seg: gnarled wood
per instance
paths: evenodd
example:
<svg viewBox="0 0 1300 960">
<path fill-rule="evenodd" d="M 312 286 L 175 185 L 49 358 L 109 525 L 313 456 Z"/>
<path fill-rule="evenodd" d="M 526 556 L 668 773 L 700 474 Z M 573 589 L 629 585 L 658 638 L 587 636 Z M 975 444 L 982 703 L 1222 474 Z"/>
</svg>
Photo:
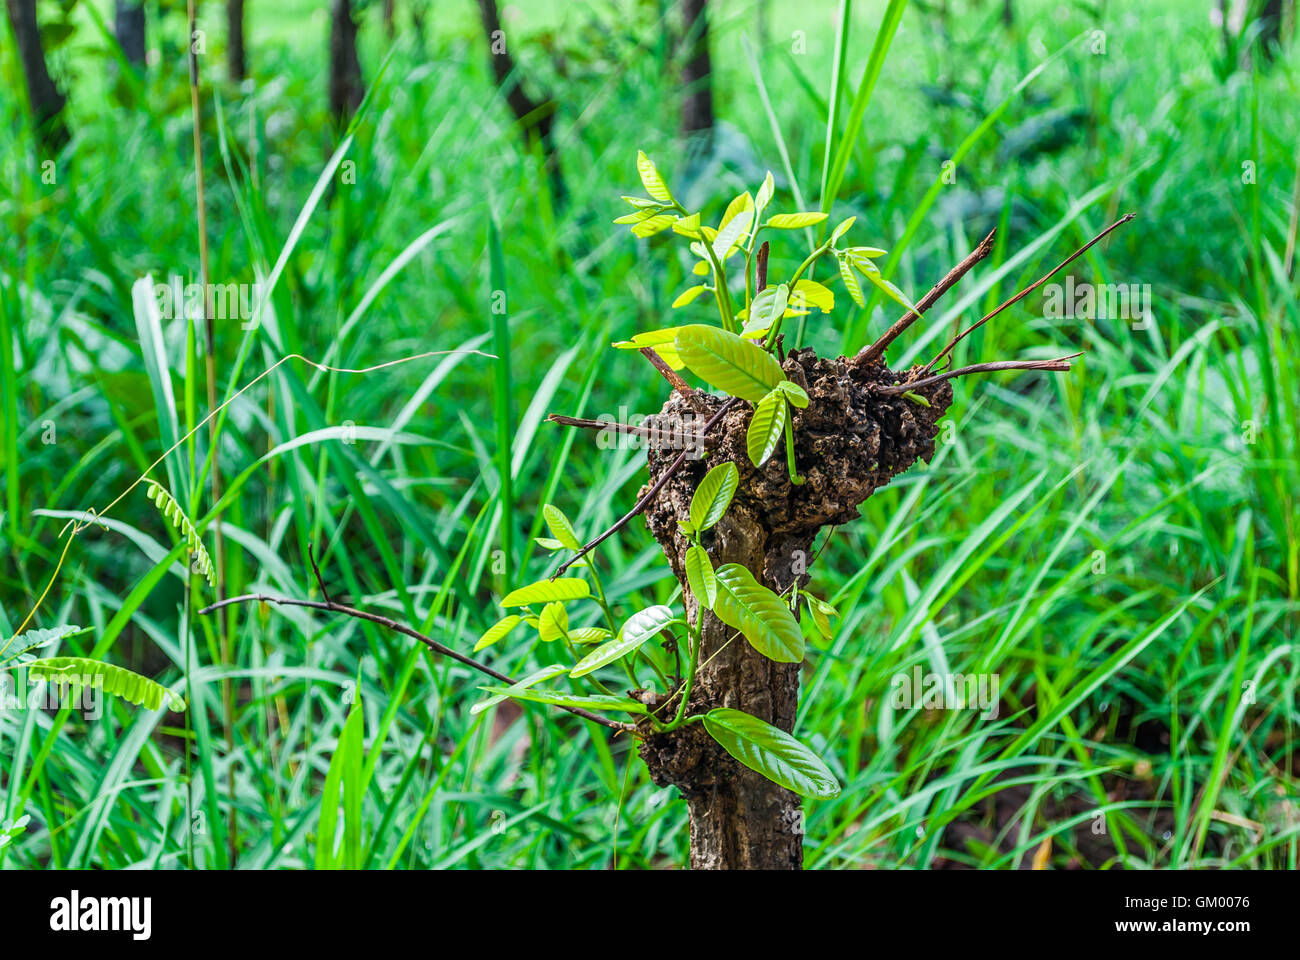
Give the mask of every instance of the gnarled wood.
<svg viewBox="0 0 1300 960">
<path fill-rule="evenodd" d="M 762 468 L 754 468 L 746 453 L 745 432 L 753 410 L 741 403 L 726 413 L 707 441 L 708 460 L 695 461 L 669 478 L 645 516 L 682 586 L 688 614 L 694 622 L 699 607 L 687 584 L 685 557 L 689 544 L 677 524 L 688 517 L 691 498 L 706 469 L 728 460 L 735 463 L 742 478 L 729 510 L 702 541 L 714 565 L 742 563 L 769 589 L 788 597 L 791 586 L 805 584 L 814 539 L 823 528 L 856 519 L 860 502 L 895 476 L 933 453 L 938 421 L 953 399 L 950 384 L 941 381 L 915 390 L 930 406 L 906 397 L 877 394 L 872 387 L 906 378 L 881 366 L 856 367 L 845 358 L 818 359 L 810 349 L 792 353 L 783 366 L 788 377 L 808 390 L 810 407 L 795 412 L 796 463 L 805 483 L 791 484 L 783 454 L 776 455 Z M 656 784 L 677 786 L 689 803 L 692 867 L 698 869 L 797 869 L 802 863 L 802 820 L 799 797 L 736 762 L 696 723 L 670 733 L 647 735 L 641 750 Z M 706 610 L 704 617 L 700 664 L 689 712 L 693 714 L 724 706 L 744 711 L 789 732 L 797 711 L 800 665 L 772 662 Z M 651 484 L 661 479 L 675 458 L 672 450 L 649 451 Z M 679 416 L 690 411 L 675 393 L 658 416 Z M 716 409 L 724 402 L 708 394 L 699 398 Z"/>
</svg>

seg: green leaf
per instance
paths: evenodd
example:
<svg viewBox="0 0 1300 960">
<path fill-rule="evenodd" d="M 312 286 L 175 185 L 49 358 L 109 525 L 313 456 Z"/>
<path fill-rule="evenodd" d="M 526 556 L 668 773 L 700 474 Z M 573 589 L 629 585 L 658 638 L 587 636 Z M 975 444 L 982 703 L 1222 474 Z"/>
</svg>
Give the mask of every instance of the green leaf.
<svg viewBox="0 0 1300 960">
<path fill-rule="evenodd" d="M 832 232 L 830 241 L 833 245 L 855 222 L 856 217 L 849 217 L 836 226 Z"/>
<path fill-rule="evenodd" d="M 689 287 L 676 297 L 670 306 L 673 308 L 678 308 L 689 304 L 699 297 L 699 295 L 707 289 L 706 285 L 701 284 Z"/>
<path fill-rule="evenodd" d="M 590 596 L 590 588 L 587 581 L 577 578 L 559 578 L 555 580 L 543 580 L 517 589 L 509 593 L 501 602 L 502 607 L 522 606 L 527 604 L 584 599 Z"/>
<path fill-rule="evenodd" d="M 700 228 L 700 215 L 698 212 L 686 217 L 682 217 L 675 221 L 672 225 L 674 232 L 686 237 L 695 238 L 699 236 Z"/>
<path fill-rule="evenodd" d="M 508 692 L 514 688 L 492 687 L 479 687 L 489 694 L 506 696 L 514 699 L 591 710 L 615 710 L 638 714 L 647 713 L 645 706 L 639 702 L 630 698 L 605 695 L 583 695 L 567 694 L 559 691 L 529 690 L 518 692 Z"/>
<path fill-rule="evenodd" d="M 360 868 L 359 859 L 361 795 L 360 781 L 364 762 L 364 712 L 359 698 L 351 706 L 329 766 L 321 794 L 315 858 L 316 869 Z M 340 810 L 343 814 L 343 841 L 339 845 L 338 828 Z"/>
<path fill-rule="evenodd" d="M 673 344 L 678 333 L 683 328 L 674 326 L 635 334 L 630 340 L 622 341 L 617 341 L 613 344 L 616 348 L 633 350 L 648 347 L 658 348 L 661 344 Z"/>
<path fill-rule="evenodd" d="M 512 614 L 505 617 L 500 620 L 481 635 L 474 648 L 475 653 L 498 642 L 510 633 L 522 620 L 520 616 Z"/>
<path fill-rule="evenodd" d="M 34 660 L 25 665 L 31 679 L 43 679 L 59 685 L 67 685 L 76 689 L 97 688 L 151 710 L 156 710 L 166 702 L 170 710 L 180 712 L 186 709 L 184 699 L 156 682 L 124 668 L 87 658 L 73 657 L 57 657 Z"/>
<path fill-rule="evenodd" d="M 749 315 L 744 327 L 744 334 L 752 336 L 756 336 L 766 332 L 778 318 L 785 314 L 788 304 L 790 289 L 785 283 L 774 287 L 767 287 L 755 296 L 749 308 Z"/>
<path fill-rule="evenodd" d="M 756 408 L 750 422 L 747 432 L 747 449 L 751 462 L 760 467 L 768 460 L 782 439 L 788 412 L 786 397 L 783 391 L 778 388 L 766 395 Z"/>
<path fill-rule="evenodd" d="M 815 281 L 806 279 L 800 279 L 795 284 L 789 296 L 791 307 L 802 308 L 805 304 L 818 307 L 823 313 L 830 313 L 834 308 L 834 294 L 832 290 L 824 285 Z"/>
<path fill-rule="evenodd" d="M 803 595 L 807 601 L 815 626 L 823 638 L 829 640 L 834 637 L 829 618 L 833 616 L 837 617 L 838 613 L 832 605 L 804 591 Z"/>
<path fill-rule="evenodd" d="M 557 601 L 549 603 L 543 608 L 538 618 L 538 628 L 540 640 L 544 642 L 551 642 L 566 636 L 568 631 L 568 615 L 562 603 Z"/>
<path fill-rule="evenodd" d="M 197 533 L 192 522 L 169 492 L 157 482 L 150 481 L 147 488 L 147 497 L 154 502 L 160 513 L 177 528 L 185 539 L 193 560 L 195 571 L 204 576 L 210 586 L 214 585 L 213 565 L 208 553 Z"/>
<path fill-rule="evenodd" d="M 806 409 L 810 401 L 808 395 L 804 389 L 796 383 L 786 379 L 775 388 L 783 393 L 792 405 L 801 409 Z"/>
<path fill-rule="evenodd" d="M 627 196 L 623 196 L 622 199 L 629 204 L 638 208 L 650 208 L 655 212 L 664 209 L 664 202 L 645 198 Z"/>
<path fill-rule="evenodd" d="M 641 223 L 655 216 L 657 211 L 654 209 L 642 209 L 632 213 L 626 214 L 614 219 L 613 223 L 621 225 Z"/>
<path fill-rule="evenodd" d="M 61 625 L 56 627 L 32 629 L 8 639 L 0 645 L 0 662 L 18 659 L 28 655 L 34 650 L 43 648 L 74 634 L 80 632 L 81 628 L 74 625 Z"/>
<path fill-rule="evenodd" d="M 707 553 L 701 545 L 693 544 L 688 548 L 685 561 L 688 583 L 693 594 L 704 607 L 711 610 L 716 602 L 717 590 L 717 578 Z"/>
<path fill-rule="evenodd" d="M 770 203 L 774 194 L 774 180 L 771 171 L 768 171 L 761 186 L 757 192 L 755 203 L 756 208 L 760 211 Z"/>
<path fill-rule="evenodd" d="M 754 201 L 747 190 L 733 199 L 725 210 L 719 226 L 720 230 L 725 227 L 741 213 L 745 211 L 751 211 L 754 207 Z"/>
<path fill-rule="evenodd" d="M 716 236 L 712 242 L 713 255 L 721 262 L 727 258 L 741 240 L 748 232 L 752 224 L 753 216 L 752 210 L 746 210 L 741 212 L 719 229 Z"/>
<path fill-rule="evenodd" d="M 669 327 L 633 335 L 631 340 L 614 342 L 613 346 L 619 349 L 636 350 L 646 347 L 652 347 L 673 370 L 681 370 L 685 365 L 679 356 L 675 344 L 675 337 L 680 327 Z"/>
<path fill-rule="evenodd" d="M 847 290 L 854 301 L 860 307 L 865 306 L 865 301 L 860 284 L 849 263 L 847 257 L 841 256 L 838 260 L 840 276 Z"/>
<path fill-rule="evenodd" d="M 884 249 L 866 246 L 856 246 L 846 249 L 845 253 L 854 260 L 855 264 L 862 260 L 870 261 L 872 259 L 885 256 L 889 252 Z"/>
<path fill-rule="evenodd" d="M 748 569 L 738 564 L 730 563 L 717 568 L 718 592 L 713 612 L 723 622 L 741 632 L 756 650 L 774 661 L 796 663 L 803 660 L 805 647 L 802 632 L 786 604 L 775 593 L 756 581 Z"/>
<path fill-rule="evenodd" d="M 709 470 L 694 492 L 690 506 L 690 522 L 696 533 L 701 533 L 715 525 L 725 513 L 738 486 L 739 478 L 738 469 L 734 463 L 728 461 L 717 465 Z"/>
<path fill-rule="evenodd" d="M 504 689 L 511 692 L 499 694 L 478 702 L 471 706 L 470 711 L 471 715 L 476 715 L 514 695 L 523 691 L 536 684 L 567 672 L 567 668 L 562 664 L 556 664 L 547 666 L 535 671 L 516 683 Z"/>
<path fill-rule="evenodd" d="M 565 545 L 558 540 L 542 537 L 536 537 L 534 542 L 545 549 L 551 551 L 565 549 Z"/>
<path fill-rule="evenodd" d="M 709 385 L 752 403 L 757 403 L 785 377 L 777 360 L 757 345 L 734 334 L 715 327 L 697 324 L 679 327 L 675 342 L 678 353 L 689 368 Z"/>
<path fill-rule="evenodd" d="M 559 508 L 547 503 L 543 508 L 543 515 L 548 528 L 555 539 L 559 541 L 563 546 L 576 551 L 581 550 L 582 545 L 577 536 L 572 525 L 565 514 Z"/>
<path fill-rule="evenodd" d="M 661 232 L 671 226 L 677 219 L 674 215 L 666 214 L 658 214 L 642 221 L 632 226 L 631 231 L 637 238 L 645 238 Z"/>
<path fill-rule="evenodd" d="M 617 637 L 602 645 L 581 660 L 570 672 L 571 677 L 578 678 L 588 674 L 635 651 L 647 641 L 671 624 L 678 621 L 670 607 L 663 605 L 657 605 L 638 612 L 628 619 Z"/>
<path fill-rule="evenodd" d="M 798 229 L 819 223 L 827 219 L 827 213 L 805 211 L 788 214 L 778 214 L 773 216 L 767 221 L 766 226 L 782 229 Z"/>
<path fill-rule="evenodd" d="M 840 794 L 840 786 L 834 775 L 820 758 L 802 743 L 786 732 L 749 714 L 729 708 L 716 708 L 705 715 L 703 722 L 707 732 L 736 760 L 774 782 L 804 797 L 829 798 Z"/>
<path fill-rule="evenodd" d="M 857 258 L 852 261 L 857 268 L 869 281 L 901 306 L 915 314 L 920 312 L 912 302 L 891 282 L 885 279 L 877 266 L 868 259 L 862 258 Z"/>
<path fill-rule="evenodd" d="M 570 629 L 569 638 L 574 644 L 588 644 L 604 641 L 612 635 L 609 630 L 601 627 L 592 626 Z"/>
<path fill-rule="evenodd" d="M 637 167 L 639 175 L 647 193 L 657 201 L 670 205 L 673 201 L 673 197 L 661 175 L 652 161 L 646 156 L 644 152 L 638 151 Z"/>
</svg>

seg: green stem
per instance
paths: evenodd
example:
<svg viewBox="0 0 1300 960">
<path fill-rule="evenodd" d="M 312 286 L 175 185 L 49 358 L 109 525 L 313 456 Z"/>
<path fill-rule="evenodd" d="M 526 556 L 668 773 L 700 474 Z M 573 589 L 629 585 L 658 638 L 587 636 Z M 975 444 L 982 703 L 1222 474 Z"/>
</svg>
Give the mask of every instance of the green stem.
<svg viewBox="0 0 1300 960">
<path fill-rule="evenodd" d="M 746 251 L 745 276 L 746 296 L 745 308 L 749 309 L 752 305 L 753 293 L 753 259 L 757 245 L 758 236 L 764 225 L 757 225 L 751 234 L 749 246 Z M 756 208 L 754 214 L 755 221 L 762 210 Z"/>
<path fill-rule="evenodd" d="M 699 653 L 702 642 L 702 625 L 704 610 L 702 606 L 697 606 L 697 622 L 693 631 L 688 630 L 688 667 L 681 693 L 681 701 L 677 709 L 674 719 L 664 728 L 665 732 L 678 728 L 685 722 L 685 715 L 693 687 L 697 666 Z"/>
<path fill-rule="evenodd" d="M 788 282 L 788 287 L 792 290 L 797 282 L 805 271 L 824 255 L 831 250 L 831 244 L 829 240 L 813 251 L 803 262 L 802 262 Z M 770 351 L 773 347 L 776 337 L 780 330 L 783 317 L 779 316 L 775 320 L 764 341 L 763 347 Z"/>
<path fill-rule="evenodd" d="M 788 470 L 791 482 L 795 485 L 802 485 L 806 480 L 798 476 L 796 467 L 792 424 L 793 410 L 787 409 L 784 431 Z"/>
<path fill-rule="evenodd" d="M 591 572 L 597 595 L 597 602 L 603 612 L 612 637 L 616 637 L 619 632 L 611 610 L 608 604 L 601 579 L 594 563 L 594 553 L 588 557 L 588 567 Z M 640 686 L 635 674 L 633 665 L 625 658 L 622 664 L 634 689 Z"/>
<path fill-rule="evenodd" d="M 616 695 L 592 674 L 588 674 L 584 679 L 590 680 L 603 694 L 612 696 Z M 564 639 L 565 643 L 575 663 L 582 659 L 577 650 L 576 646 L 570 638 L 565 634 Z"/>
<path fill-rule="evenodd" d="M 727 287 L 725 270 L 714 252 L 710 243 L 702 239 L 702 243 L 714 270 L 715 284 L 715 296 L 725 330 L 734 333 L 736 325 L 729 294 Z"/>
</svg>

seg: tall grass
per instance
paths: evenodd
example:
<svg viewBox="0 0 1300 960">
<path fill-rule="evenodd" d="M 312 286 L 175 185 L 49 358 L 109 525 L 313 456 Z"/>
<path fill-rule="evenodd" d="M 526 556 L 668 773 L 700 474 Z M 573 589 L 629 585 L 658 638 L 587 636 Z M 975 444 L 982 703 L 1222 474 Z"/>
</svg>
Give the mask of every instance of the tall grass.
<svg viewBox="0 0 1300 960">
<path fill-rule="evenodd" d="M 808 806 L 806 861 L 810 867 L 1086 865 L 1296 867 L 1296 630 L 1300 617 L 1300 402 L 1296 389 L 1296 60 L 1217 75 L 1217 31 L 1182 3 L 1111 12 L 1100 54 L 1085 10 L 1024 2 L 1017 31 L 1002 31 L 995 4 L 955 4 L 941 56 L 928 45 L 937 13 L 908 8 L 886 57 L 872 51 L 887 5 L 771 7 L 770 48 L 754 47 L 753 10 L 725 5 L 713 37 L 725 183 L 744 190 L 772 168 L 779 188 L 870 225 L 903 289 L 920 293 L 997 225 L 996 252 L 893 348 L 893 364 L 927 361 L 955 328 L 1034 279 L 1124 210 L 1140 218 L 1071 269 L 1080 282 L 1151 283 L 1155 306 L 1148 322 L 1051 320 L 1033 297 L 961 342 L 954 366 L 1079 346 L 1087 354 L 1071 374 L 961 381 L 935 460 L 882 490 L 821 546 L 812 587 L 841 610 L 834 640 L 811 649 L 797 727 L 846 784 L 840 797 Z M 610 228 L 639 146 L 675 176 L 694 176 L 674 147 L 676 92 L 653 19 L 609 23 L 572 5 L 550 5 L 518 21 L 523 56 L 564 94 L 560 134 L 571 197 L 559 210 L 491 85 L 472 16 L 453 12 L 419 45 L 403 40 L 347 140 L 325 139 L 324 44 L 289 43 L 313 19 L 294 8 L 250 12 L 251 90 L 209 87 L 203 110 L 212 280 L 265 288 L 256 329 L 219 322 L 215 362 L 223 400 L 291 352 L 350 369 L 435 350 L 477 350 L 355 375 L 285 363 L 222 411 L 214 447 L 202 429 L 156 473 L 209 540 L 220 523 L 228 591 L 315 596 L 309 548 L 330 592 L 406 620 L 466 652 L 494 618 L 499 592 L 549 573 L 540 505 L 554 501 L 590 536 L 625 512 L 644 477 L 642 454 L 553 431 L 545 413 L 654 412 L 663 400 L 660 380 L 607 343 L 663 322 L 688 265 Z M 84 624 L 56 653 L 104 657 L 157 678 L 191 700 L 185 719 L 110 702 L 95 720 L 70 711 L 0 710 L 0 821 L 31 813 L 32 825 L 0 854 L 6 867 L 229 866 L 262 867 L 585 867 L 623 868 L 668 867 L 684 860 L 685 804 L 648 780 L 630 742 L 561 714 L 503 706 L 476 716 L 477 678 L 367 623 L 255 606 L 228 612 L 229 660 L 219 655 L 217 623 L 194 612 L 213 598 L 185 569 L 186 544 L 138 493 L 78 539 L 35 624 Z M 0 444 L 4 460 L 0 633 L 13 632 L 50 577 L 64 522 L 111 501 L 206 413 L 202 338 L 132 302 L 138 278 L 198 274 L 185 69 L 179 55 L 147 73 L 137 108 L 117 104 L 91 56 L 106 40 L 86 30 L 71 61 L 74 147 L 43 184 L 13 95 L 1 103 L 0 176 L 19 187 L 0 199 L 7 244 L 0 287 Z M 1000 715 L 892 709 L 893 679 L 919 665 L 927 672 L 997 674 Z M 619 610 L 667 600 L 675 586 L 637 522 L 603 549 L 605 590 Z M 894 316 L 840 309 L 802 333 L 822 354 L 856 348 Z M 522 673 L 548 662 L 544 648 L 492 647 L 499 669 Z M 563 80 L 526 37 L 545 27 L 567 58 Z M 216 450 L 225 483 L 219 505 L 204 495 Z M 378 29 L 362 36 L 371 73 L 386 55 Z"/>
</svg>

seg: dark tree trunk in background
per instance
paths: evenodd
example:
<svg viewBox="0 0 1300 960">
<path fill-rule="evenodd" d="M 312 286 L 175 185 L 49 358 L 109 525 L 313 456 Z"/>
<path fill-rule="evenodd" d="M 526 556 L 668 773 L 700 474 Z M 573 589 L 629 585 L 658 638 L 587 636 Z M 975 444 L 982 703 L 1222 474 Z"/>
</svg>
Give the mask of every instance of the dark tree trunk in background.
<svg viewBox="0 0 1300 960">
<path fill-rule="evenodd" d="M 226 8 L 228 33 L 227 66 L 229 79 L 234 82 L 240 82 L 246 77 L 247 71 L 246 52 L 244 38 L 244 0 L 227 0 Z"/>
<path fill-rule="evenodd" d="M 383 21 L 387 38 L 391 41 L 395 40 L 396 36 L 395 15 L 395 0 L 384 0 L 383 7 Z"/>
<path fill-rule="evenodd" d="M 896 383 L 906 374 L 841 358 L 819 359 L 809 349 L 793 351 L 782 365 L 787 377 L 809 392 L 810 405 L 794 413 L 796 462 L 806 481 L 797 487 L 790 482 L 784 456 L 775 456 L 762 469 L 751 466 L 746 449 L 746 432 L 753 411 L 745 404 L 734 405 L 707 439 L 708 458 L 690 464 L 669 478 L 644 516 L 682 586 L 688 617 L 694 622 L 699 610 L 685 573 L 687 544 L 678 522 L 689 518 L 693 493 L 707 470 L 727 460 L 735 464 L 741 477 L 731 506 L 702 542 L 713 564 L 740 563 L 773 592 L 787 595 L 792 584 L 806 585 L 815 537 L 825 528 L 857 519 L 859 503 L 919 460 L 932 458 L 938 422 L 952 402 L 952 387 L 946 382 L 923 388 L 926 405 L 873 392 L 873 386 Z M 798 869 L 802 863 L 802 820 L 799 797 L 735 761 L 695 722 L 670 733 L 647 733 L 640 750 L 655 784 L 676 786 L 688 800 L 692 869 Z M 720 706 L 741 710 L 790 732 L 797 712 L 801 664 L 775 663 L 706 610 L 696 683 L 688 712 L 698 714 Z M 675 458 L 677 450 L 649 450 L 650 482 L 659 481 Z M 691 411 L 675 392 L 659 415 L 670 424 Z M 700 394 L 706 420 L 725 401 Z"/>
<path fill-rule="evenodd" d="M 410 4 L 410 12 L 412 24 L 412 28 L 415 32 L 416 36 L 416 41 L 420 49 L 423 50 L 425 41 L 424 31 L 425 15 L 425 5 L 424 0 L 413 0 Z"/>
<path fill-rule="evenodd" d="M 6 5 L 26 84 L 38 144 L 42 150 L 56 152 L 69 142 L 69 134 L 62 112 L 67 100 L 56 86 L 48 71 L 36 16 L 36 0 L 6 0 Z"/>
<path fill-rule="evenodd" d="M 1270 61 L 1276 58 L 1282 44 L 1282 27 L 1284 12 L 1283 0 L 1261 0 L 1258 9 L 1258 18 L 1260 22 L 1259 44 L 1265 59 Z"/>
<path fill-rule="evenodd" d="M 709 30 L 706 0 L 682 0 L 682 26 L 686 59 L 683 71 L 683 86 L 685 93 L 682 118 L 682 131 L 686 136 L 702 140 L 706 146 L 711 145 L 714 125 L 711 70 L 709 50 Z"/>
<path fill-rule="evenodd" d="M 357 31 L 356 23 L 353 18 L 351 0 L 333 0 L 330 45 L 329 97 L 331 113 L 339 125 L 343 126 L 360 106 L 364 98 L 364 88 L 356 43 Z"/>
<path fill-rule="evenodd" d="M 115 11 L 115 36 L 127 61 L 139 68 L 145 63 L 145 12 L 143 4 L 140 0 L 116 0 Z"/>
<path fill-rule="evenodd" d="M 544 94 L 540 101 L 529 96 L 523 86 L 523 78 L 510 52 L 509 42 L 501 26 L 496 0 L 477 0 L 489 51 L 489 58 L 495 79 L 524 134 L 526 144 L 530 147 L 534 139 L 540 142 L 553 195 L 558 203 L 563 203 L 567 195 L 567 190 L 562 176 L 554 134 L 554 117 L 556 104 Z"/>
</svg>

